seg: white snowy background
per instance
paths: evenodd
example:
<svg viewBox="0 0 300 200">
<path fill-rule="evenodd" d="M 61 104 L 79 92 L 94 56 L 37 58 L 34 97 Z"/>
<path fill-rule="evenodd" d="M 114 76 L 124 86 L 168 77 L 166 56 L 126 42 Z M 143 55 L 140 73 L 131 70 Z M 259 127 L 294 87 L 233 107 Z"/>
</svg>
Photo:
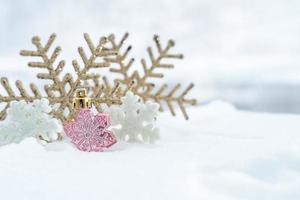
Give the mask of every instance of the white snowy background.
<svg viewBox="0 0 300 200">
<path fill-rule="evenodd" d="M 88 31 L 95 41 L 100 36 L 114 32 L 118 38 L 127 30 L 130 34 L 128 43 L 134 45 L 132 55 L 139 58 L 146 55 L 146 47 L 153 44 L 152 39 L 153 34 L 160 34 L 162 43 L 171 37 L 177 41 L 174 51 L 185 54 L 185 59 L 177 62 L 174 70 L 167 72 L 164 81 L 173 84 L 180 81 L 184 85 L 194 82 L 196 86 L 191 95 L 199 99 L 199 106 L 188 109 L 191 121 L 184 121 L 182 117 L 173 118 L 166 112 L 159 118 L 162 140 L 158 145 L 134 145 L 120 144 L 107 153 L 81 153 L 70 146 L 49 148 L 47 152 L 33 140 L 27 140 L 19 145 L 10 145 L 0 148 L 0 193 L 3 199 L 121 199 L 162 199 L 216 199 L 220 200 L 251 199 L 267 200 L 300 199 L 300 116 L 296 113 L 300 113 L 300 41 L 300 0 L 169 0 L 143 1 L 87 0 L 83 1 L 59 0 L 44 1 L 32 0 L 0 0 L 0 76 L 39 83 L 34 76 L 36 70 L 25 67 L 28 59 L 19 56 L 19 49 L 32 49 L 30 40 L 33 35 L 39 35 L 44 42 L 53 31 L 58 35 L 55 43 L 64 49 L 60 57 L 65 59 L 71 71 L 71 60 L 78 57 L 77 46 L 84 46 L 83 33 Z"/>
</svg>

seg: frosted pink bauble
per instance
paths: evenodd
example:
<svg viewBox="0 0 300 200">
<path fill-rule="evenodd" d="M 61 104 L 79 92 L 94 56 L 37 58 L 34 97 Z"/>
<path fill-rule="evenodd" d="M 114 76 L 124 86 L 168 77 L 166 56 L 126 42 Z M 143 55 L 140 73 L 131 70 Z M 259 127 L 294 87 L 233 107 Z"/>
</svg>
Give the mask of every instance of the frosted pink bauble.
<svg viewBox="0 0 300 200">
<path fill-rule="evenodd" d="M 69 137 L 71 141 L 79 150 L 91 152 L 92 151 L 98 152 L 99 151 L 103 151 L 103 149 L 108 148 L 117 142 L 117 141 L 112 131 L 108 130 L 109 126 L 111 125 L 110 116 L 105 113 L 97 113 L 96 115 L 89 109 L 78 109 L 74 120 L 64 125 L 64 129 L 67 136 Z"/>
</svg>

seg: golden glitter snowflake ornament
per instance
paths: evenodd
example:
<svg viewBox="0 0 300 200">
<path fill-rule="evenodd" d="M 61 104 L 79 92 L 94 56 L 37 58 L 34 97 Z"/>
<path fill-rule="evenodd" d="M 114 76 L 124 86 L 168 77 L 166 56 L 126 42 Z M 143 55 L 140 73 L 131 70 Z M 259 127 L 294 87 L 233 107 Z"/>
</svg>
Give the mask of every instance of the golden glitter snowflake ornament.
<svg viewBox="0 0 300 200">
<path fill-rule="evenodd" d="M 175 42 L 173 40 L 169 40 L 166 46 L 164 47 L 160 44 L 159 36 L 155 35 L 153 38 L 156 46 L 157 52 L 157 56 L 155 56 L 152 48 L 148 46 L 147 50 L 150 60 L 150 64 L 148 65 L 145 59 L 141 59 L 141 65 L 143 69 L 143 73 L 142 75 L 136 70 L 130 74 L 129 72 L 135 59 L 131 58 L 130 57 L 129 62 L 125 63 L 129 52 L 131 50 L 131 46 L 128 46 L 124 52 L 120 53 L 121 49 L 129 35 L 130 34 L 126 33 L 125 34 L 118 44 L 113 33 L 107 38 L 111 44 L 111 50 L 118 52 L 118 56 L 114 58 L 106 58 L 104 59 L 110 62 L 118 65 L 114 68 L 110 68 L 110 71 L 114 73 L 120 74 L 123 76 L 119 79 L 116 79 L 115 82 L 120 82 L 124 84 L 129 88 L 133 80 L 135 84 L 130 88 L 133 92 L 141 97 L 145 101 L 151 99 L 160 104 L 161 112 L 163 109 L 162 103 L 166 103 L 172 115 L 175 116 L 174 103 L 178 105 L 185 118 L 188 119 L 188 116 L 185 107 L 186 104 L 194 105 L 197 103 L 196 99 L 188 99 L 186 96 L 188 93 L 194 86 L 192 83 L 178 95 L 175 93 L 180 89 L 181 85 L 179 83 L 167 91 L 167 83 L 157 87 L 154 83 L 151 82 L 151 78 L 163 78 L 164 74 L 155 72 L 160 69 L 170 69 L 175 68 L 173 64 L 165 63 L 169 59 L 183 59 L 183 55 L 170 53 L 170 50 L 175 46 Z"/>
<path fill-rule="evenodd" d="M 102 59 L 116 55 L 115 52 L 105 49 L 105 44 L 109 41 L 104 37 L 101 38 L 96 46 L 93 44 L 88 34 L 84 34 L 84 37 L 88 45 L 91 55 L 87 56 L 83 48 L 79 46 L 78 51 L 84 64 L 81 68 L 75 59 L 72 63 L 77 76 L 74 77 L 69 73 L 62 74 L 65 64 L 65 60 L 60 60 L 56 66 L 54 64 L 60 54 L 61 48 L 57 46 L 51 55 L 48 52 L 55 39 L 56 35 L 52 34 L 45 45 L 41 44 L 39 37 L 33 37 L 32 42 L 36 49 L 34 50 L 23 50 L 19 53 L 23 56 L 37 57 L 41 59 L 38 61 L 29 62 L 27 66 L 34 68 L 39 68 L 44 69 L 44 72 L 36 74 L 38 79 L 43 79 L 50 80 L 51 83 L 44 85 L 44 90 L 51 105 L 58 105 L 58 107 L 53 110 L 52 115 L 63 122 L 72 118 L 74 112 L 72 106 L 72 102 L 76 89 L 80 87 L 87 87 L 87 81 L 92 81 L 94 85 L 92 94 L 93 102 L 97 109 L 101 111 L 101 105 L 102 103 L 110 105 L 111 104 L 118 103 L 120 98 L 116 93 L 118 86 L 118 84 L 113 88 L 100 84 L 100 75 L 91 73 L 89 72 L 91 69 L 109 67 L 109 62 Z M 24 88 L 21 81 L 16 81 L 16 85 L 19 91 L 19 95 L 15 94 L 10 85 L 7 78 L 1 78 L 1 83 L 6 91 L 8 96 L 0 96 L 0 102 L 6 103 L 6 105 L 0 116 L 3 119 L 11 101 L 18 100 L 16 101 L 22 100 L 31 101 L 42 98 L 42 96 L 36 85 L 30 84 L 33 95 L 29 95 Z M 100 58 L 103 62 L 96 62 L 96 58 Z"/>
<path fill-rule="evenodd" d="M 15 83 L 19 93 L 14 92 L 7 78 L 2 76 L 1 83 L 7 94 L 0 94 L 0 102 L 3 108 L 0 114 L 0 119 L 5 119 L 7 109 L 12 101 L 18 101 L 23 100 L 30 102 L 44 97 L 48 99 L 50 103 L 54 107 L 51 113 L 54 117 L 64 122 L 73 118 L 74 114 L 72 103 L 75 93 L 77 89 L 83 87 L 87 88 L 93 104 L 98 111 L 102 111 L 102 104 L 109 106 L 115 104 L 120 104 L 120 99 L 129 89 L 136 94 L 142 97 L 143 101 L 153 100 L 159 103 L 162 107 L 161 103 L 165 102 L 173 115 L 175 115 L 174 107 L 174 103 L 178 104 L 185 118 L 188 119 L 185 107 L 188 104 L 195 105 L 197 100 L 185 98 L 187 94 L 193 86 L 191 83 L 181 94 L 175 95 L 181 84 L 176 85 L 166 93 L 167 85 L 165 84 L 159 87 L 149 81 L 150 78 L 162 78 L 163 74 L 154 71 L 159 68 L 173 68 L 173 65 L 164 63 L 162 61 L 169 58 L 173 58 L 180 59 L 184 57 L 180 54 L 172 54 L 168 51 L 175 45 L 174 41 L 170 40 L 165 48 L 161 46 L 158 36 L 153 36 L 159 56 L 155 57 L 151 47 L 147 49 L 151 62 L 149 67 L 144 59 L 140 60 L 144 72 L 142 76 L 136 70 L 130 75 L 129 70 L 134 62 L 133 58 L 126 62 L 131 45 L 122 53 L 123 45 L 128 36 L 127 32 L 122 39 L 117 43 L 113 34 L 106 37 L 101 37 L 96 44 L 93 43 L 88 34 L 84 34 L 84 38 L 87 44 L 89 50 L 89 54 L 81 47 L 77 48 L 84 65 L 80 66 L 76 59 L 72 61 L 73 70 L 77 74 L 73 77 L 69 72 L 64 72 L 65 64 L 65 60 L 60 60 L 57 65 L 55 64 L 61 51 L 60 46 L 56 47 L 52 53 L 48 52 L 55 39 L 56 35 L 52 34 L 44 46 L 37 35 L 31 39 L 36 50 L 23 50 L 19 53 L 23 56 L 27 56 L 39 58 L 39 60 L 29 62 L 28 66 L 34 68 L 39 68 L 45 70 L 37 74 L 37 78 L 50 81 L 50 84 L 44 84 L 44 90 L 45 96 L 41 94 L 36 84 L 30 83 L 31 95 L 26 91 L 21 81 L 17 80 Z M 112 87 L 106 77 L 101 77 L 99 73 L 91 73 L 91 69 L 97 69 L 98 71 L 102 68 L 110 68 L 110 72 L 121 74 L 122 78 L 114 79 Z"/>
</svg>

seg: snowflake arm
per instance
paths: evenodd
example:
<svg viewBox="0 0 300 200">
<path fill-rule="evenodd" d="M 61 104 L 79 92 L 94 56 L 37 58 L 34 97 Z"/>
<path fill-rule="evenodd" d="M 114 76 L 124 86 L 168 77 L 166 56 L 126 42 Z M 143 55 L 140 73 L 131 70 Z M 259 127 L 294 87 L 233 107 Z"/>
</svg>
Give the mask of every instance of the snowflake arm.
<svg viewBox="0 0 300 200">
<path fill-rule="evenodd" d="M 7 94 L 8 95 L 1 95 L 0 93 L 0 105 L 1 103 L 5 104 L 3 109 L 0 112 L 0 120 L 3 120 L 6 116 L 7 113 L 6 112 L 9 107 L 11 102 L 14 101 L 18 101 L 23 100 L 28 101 L 32 101 L 36 99 L 40 99 L 41 97 L 41 95 L 36 85 L 32 83 L 30 85 L 31 90 L 33 95 L 28 94 L 24 88 L 24 87 L 21 81 L 17 80 L 15 83 L 15 84 L 19 91 L 19 95 L 16 94 L 13 90 L 7 78 L 5 77 L 1 77 L 0 82 L 1 80 L 1 85 L 2 85 Z"/>
</svg>

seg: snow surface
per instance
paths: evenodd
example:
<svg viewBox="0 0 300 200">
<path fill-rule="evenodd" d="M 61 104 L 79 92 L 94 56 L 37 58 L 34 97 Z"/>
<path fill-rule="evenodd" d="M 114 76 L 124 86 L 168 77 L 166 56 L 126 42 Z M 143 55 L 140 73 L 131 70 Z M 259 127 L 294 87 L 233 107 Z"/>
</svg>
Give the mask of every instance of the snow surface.
<svg viewBox="0 0 300 200">
<path fill-rule="evenodd" d="M 236 110 L 232 105 L 217 100 L 205 106 L 194 107 L 189 109 L 191 120 L 185 121 L 179 116 L 173 119 L 168 113 L 164 113 L 159 117 L 162 139 L 158 144 L 152 145 L 119 143 L 107 152 L 99 153 L 91 153 L 81 152 L 69 145 L 64 143 L 49 145 L 46 149 L 40 145 L 33 139 L 28 139 L 18 145 L 13 144 L 0 148 L 0 191 L 1 199 L 56 200 L 80 200 L 84 199 L 95 200 L 103 199 L 146 200 L 198 200 L 202 199 L 217 200 L 253 199 L 264 200 L 291 200 L 300 198 L 300 123 L 300 116 L 292 115 L 255 113 Z"/>
</svg>

